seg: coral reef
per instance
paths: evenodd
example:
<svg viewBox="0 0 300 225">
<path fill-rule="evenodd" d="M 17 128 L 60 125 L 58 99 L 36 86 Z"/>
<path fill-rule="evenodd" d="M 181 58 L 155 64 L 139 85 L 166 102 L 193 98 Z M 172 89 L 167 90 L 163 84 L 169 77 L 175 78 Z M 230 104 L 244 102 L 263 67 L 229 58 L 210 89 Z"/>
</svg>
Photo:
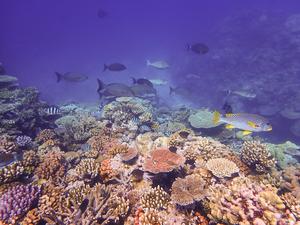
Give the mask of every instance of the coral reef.
<svg viewBox="0 0 300 225">
<path fill-rule="evenodd" d="M 194 113 L 189 116 L 188 120 L 191 126 L 192 127 L 197 129 L 200 128 L 212 128 L 217 126 L 220 124 L 217 124 L 213 123 L 213 112 L 212 112 L 207 109 L 199 109 Z"/>
<path fill-rule="evenodd" d="M 282 177 L 283 177 L 283 181 L 281 185 L 281 187 L 288 190 L 298 199 L 300 198 L 300 166 L 291 166 L 284 169 Z"/>
<path fill-rule="evenodd" d="M 276 161 L 268 150 L 266 145 L 258 141 L 247 141 L 242 145 L 241 156 L 242 160 L 248 165 L 254 168 L 258 172 L 266 172 L 270 169 L 275 166 Z"/>
<path fill-rule="evenodd" d="M 155 174 L 160 173 L 170 172 L 176 168 L 177 168 L 183 165 L 186 159 L 182 156 L 172 152 L 167 149 L 156 149 L 150 152 L 149 156 L 146 158 L 143 166 L 144 170 Z"/>
<path fill-rule="evenodd" d="M 206 192 L 205 187 L 206 189 L 206 182 L 201 176 L 192 174 L 193 175 L 189 175 L 184 178 L 178 178 L 173 182 L 172 187 L 171 198 L 173 202 L 179 205 L 184 206 L 190 205 L 196 201 L 198 201 L 202 200 L 205 196 Z"/>
<path fill-rule="evenodd" d="M 29 209 L 33 206 L 35 200 L 37 200 L 39 196 L 40 190 L 37 186 L 27 185 L 20 185 L 11 188 L 4 193 L 0 198 L 0 220 L 7 223 L 13 223 L 21 217 L 26 214 Z"/>
<path fill-rule="evenodd" d="M 210 212 L 209 216 L 212 220 L 232 224 L 289 224 L 297 221 L 293 215 L 286 211 L 286 207 L 280 197 L 276 194 L 277 190 L 271 186 L 254 183 L 247 178 L 234 178 L 232 182 L 228 187 L 220 184 L 210 187 L 210 192 L 208 196 Z"/>
<path fill-rule="evenodd" d="M 167 208 L 170 200 L 170 196 L 159 186 L 152 188 L 144 193 L 141 198 L 141 204 L 143 209 L 145 210 L 156 209 L 156 210 L 165 209 Z"/>
</svg>

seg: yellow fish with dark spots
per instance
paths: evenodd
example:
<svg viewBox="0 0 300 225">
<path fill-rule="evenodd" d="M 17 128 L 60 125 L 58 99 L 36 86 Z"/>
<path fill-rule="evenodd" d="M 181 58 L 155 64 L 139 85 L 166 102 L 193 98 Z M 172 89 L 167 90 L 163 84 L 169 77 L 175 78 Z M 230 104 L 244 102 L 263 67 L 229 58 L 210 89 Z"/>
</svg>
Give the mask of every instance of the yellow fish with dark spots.
<svg viewBox="0 0 300 225">
<path fill-rule="evenodd" d="M 220 113 L 215 111 L 213 117 L 213 122 L 216 124 L 221 123 L 219 124 L 225 123 L 226 125 L 225 127 L 228 129 L 233 129 L 235 128 L 243 130 L 243 134 L 245 135 L 250 134 L 253 132 L 271 131 L 272 130 L 272 126 L 271 125 L 267 119 L 259 115 L 253 114 L 244 113 L 230 114 L 221 115 Z"/>
</svg>

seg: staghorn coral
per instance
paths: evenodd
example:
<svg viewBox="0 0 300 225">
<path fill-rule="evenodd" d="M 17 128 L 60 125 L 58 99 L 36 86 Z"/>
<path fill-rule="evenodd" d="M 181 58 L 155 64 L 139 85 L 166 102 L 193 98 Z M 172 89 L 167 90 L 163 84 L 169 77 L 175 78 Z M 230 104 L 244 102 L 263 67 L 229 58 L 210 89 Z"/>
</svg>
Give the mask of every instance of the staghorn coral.
<svg viewBox="0 0 300 225">
<path fill-rule="evenodd" d="M 60 182 L 63 179 L 67 169 L 67 162 L 64 156 L 64 153 L 60 151 L 52 151 L 47 153 L 42 157 L 42 161 L 37 168 L 35 172 L 35 175 L 40 179 L 44 179 L 48 180 L 51 179 L 56 182 Z"/>
<path fill-rule="evenodd" d="M 171 198 L 173 202 L 181 206 L 186 206 L 198 201 L 202 200 L 205 196 L 206 192 L 206 182 L 202 177 L 198 175 L 192 174 L 193 175 L 189 175 L 184 178 L 178 178 L 174 181 L 172 185 Z"/>
<path fill-rule="evenodd" d="M 256 224 L 268 224 L 272 225 L 281 224 L 290 224 L 293 220 L 295 223 L 296 219 L 290 213 L 286 211 L 286 208 L 283 202 L 277 194 L 277 190 L 269 185 L 265 185 L 254 182 L 247 178 L 242 177 L 238 177 L 233 179 L 233 180 L 229 186 L 218 184 L 211 186 L 208 194 L 209 206 L 210 210 L 209 217 L 214 221 L 222 222 L 232 224 L 241 224 L 245 225 Z"/>
<path fill-rule="evenodd" d="M 29 211 L 28 212 L 25 217 L 21 222 L 20 225 L 31 225 L 38 224 L 38 223 L 40 220 L 41 219 L 37 209 L 35 208 Z"/>
<path fill-rule="evenodd" d="M 134 225 L 150 225 L 148 224 L 155 225 L 163 225 L 165 221 L 164 220 L 161 216 L 158 215 L 158 211 L 154 209 L 148 209 L 146 210 L 138 209 L 135 214 L 134 223 Z"/>
<path fill-rule="evenodd" d="M 88 184 L 87 186 L 83 181 L 76 181 L 67 187 L 66 188 L 66 192 L 67 196 L 70 200 L 71 203 L 76 205 L 74 206 L 77 207 L 80 205 L 91 190 L 91 188 Z M 71 206 L 69 207 L 75 207 L 73 206 L 75 205 Z"/>
<path fill-rule="evenodd" d="M 288 190 L 298 199 L 300 199 L 300 166 L 289 166 L 283 170 L 283 174 L 282 175 L 283 181 L 280 187 Z"/>
<path fill-rule="evenodd" d="M 108 153 L 109 155 L 113 157 L 114 156 L 118 154 L 125 153 L 128 151 L 128 146 L 124 144 L 120 144 L 116 142 L 115 143 L 114 142 L 110 148 L 109 146 Z"/>
<path fill-rule="evenodd" d="M 18 219 L 28 212 L 29 210 L 32 206 L 35 200 L 38 200 L 40 191 L 39 187 L 30 185 L 18 185 L 7 190 L 0 198 L 0 220 L 9 223 L 13 222 L 13 221 Z"/>
<path fill-rule="evenodd" d="M 45 130 L 41 130 L 36 137 L 35 140 L 36 141 L 40 143 L 45 143 L 47 141 L 56 139 L 57 137 L 56 132 L 55 134 L 54 130 L 50 129 L 43 129 Z"/>
<path fill-rule="evenodd" d="M 82 159 L 80 162 L 75 168 L 68 171 L 68 174 L 76 179 L 83 180 L 90 180 L 96 177 L 99 173 L 100 164 L 98 162 L 97 163 L 95 159 L 88 158 L 86 159 Z"/>
<path fill-rule="evenodd" d="M 242 147 L 241 154 L 241 156 L 242 160 L 248 165 L 255 168 L 257 172 L 266 172 L 272 168 L 273 167 L 274 167 L 276 162 L 272 155 L 268 152 L 266 145 L 261 143 L 260 141 L 245 141 Z"/>
<path fill-rule="evenodd" d="M 51 213 L 46 216 L 46 221 L 48 221 L 52 224 L 62 224 L 71 225 L 76 224 L 85 225 L 96 224 L 99 220 L 104 225 L 112 222 L 116 223 L 126 216 L 129 209 L 129 201 L 122 197 L 119 197 L 117 193 L 113 191 L 111 186 L 107 186 L 100 184 L 96 184 L 90 192 L 86 197 L 83 202 L 85 206 L 84 209 L 80 207 L 68 207 L 69 204 L 74 205 L 71 199 L 67 198 L 66 201 L 70 203 L 66 204 L 62 204 L 60 209 L 57 211 L 51 210 Z"/>
<path fill-rule="evenodd" d="M 143 209 L 145 210 L 154 209 L 158 210 L 167 208 L 170 200 L 170 196 L 159 186 L 152 188 L 144 193 L 141 198 L 141 204 Z"/>
<path fill-rule="evenodd" d="M 235 163 L 225 158 L 215 158 L 207 161 L 206 166 L 207 169 L 212 172 L 213 175 L 219 178 L 231 177 L 234 174 L 239 172 L 239 169 Z"/>
<path fill-rule="evenodd" d="M 160 149 L 156 149 L 150 152 L 149 156 L 145 159 L 145 161 L 143 165 L 144 170 L 155 174 L 162 173 L 170 172 L 176 168 L 177 168 L 183 165 L 186 159 L 182 156 L 172 152 L 167 149 L 161 148 Z"/>
</svg>

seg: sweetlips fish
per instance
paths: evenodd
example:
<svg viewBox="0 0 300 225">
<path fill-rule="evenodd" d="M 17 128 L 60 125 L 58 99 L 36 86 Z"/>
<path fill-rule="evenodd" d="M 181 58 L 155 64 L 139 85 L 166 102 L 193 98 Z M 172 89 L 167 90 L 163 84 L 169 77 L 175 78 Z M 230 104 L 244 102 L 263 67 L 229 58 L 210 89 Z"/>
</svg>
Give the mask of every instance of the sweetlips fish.
<svg viewBox="0 0 300 225">
<path fill-rule="evenodd" d="M 242 113 L 237 113 L 235 114 L 231 113 L 223 115 L 222 116 L 219 112 L 215 111 L 213 115 L 213 121 L 215 124 L 224 123 L 226 124 L 226 129 L 230 129 L 237 128 L 243 130 L 243 135 L 247 135 L 252 133 L 253 132 L 258 132 L 269 131 L 273 130 L 271 125 L 267 119 L 259 115 L 254 114 Z"/>
</svg>

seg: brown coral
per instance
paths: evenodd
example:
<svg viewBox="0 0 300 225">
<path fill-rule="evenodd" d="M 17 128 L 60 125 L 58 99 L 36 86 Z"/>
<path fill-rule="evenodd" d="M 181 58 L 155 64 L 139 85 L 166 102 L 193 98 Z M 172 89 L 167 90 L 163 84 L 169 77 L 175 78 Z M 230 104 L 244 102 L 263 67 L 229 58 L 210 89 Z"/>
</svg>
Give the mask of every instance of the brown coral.
<svg viewBox="0 0 300 225">
<path fill-rule="evenodd" d="M 298 199 L 289 192 L 290 193 L 286 193 L 281 196 L 281 198 L 285 204 L 291 211 L 298 220 L 300 220 L 300 201 L 299 197 Z"/>
<path fill-rule="evenodd" d="M 13 141 L 11 137 L 5 135 L 1 135 L 3 136 L 0 136 L 0 153 L 13 153 L 17 151 L 17 146 L 15 142 Z"/>
<path fill-rule="evenodd" d="M 151 151 L 150 155 L 146 158 L 143 166 L 144 170 L 155 174 L 161 173 L 170 172 L 176 168 L 177 168 L 183 165 L 186 159 L 182 156 L 172 152 L 167 149 L 160 148 L 162 149 L 156 149 L 152 151 Z"/>
<path fill-rule="evenodd" d="M 129 147 L 125 153 L 121 153 L 120 156 L 122 160 L 122 161 L 127 162 L 137 157 L 138 156 L 138 152 L 136 148 L 130 147 Z"/>
<path fill-rule="evenodd" d="M 160 209 L 166 209 L 168 206 L 170 200 L 170 196 L 159 186 L 152 188 L 146 192 L 145 192 L 141 198 L 141 201 L 142 207 L 144 210 L 155 209 L 159 210 Z"/>
<path fill-rule="evenodd" d="M 56 139 L 56 137 L 57 137 L 55 132 L 51 129 L 45 129 L 40 131 L 35 139 L 37 142 L 44 143 L 47 141 Z"/>
<path fill-rule="evenodd" d="M 63 178 L 66 172 L 67 166 L 67 162 L 64 157 L 64 153 L 60 151 L 51 151 L 46 154 L 42 157 L 42 161 L 37 168 L 35 172 L 35 173 L 39 179 L 44 179 L 49 180 L 50 178 L 54 181 L 61 181 Z"/>
<path fill-rule="evenodd" d="M 189 135 L 193 134 L 193 131 L 192 131 L 188 129 L 182 129 L 174 133 L 169 137 L 168 146 L 171 148 L 178 148 L 183 147 Z"/>
<path fill-rule="evenodd" d="M 229 160 L 225 158 L 215 158 L 207 161 L 206 166 L 208 170 L 212 172 L 213 175 L 219 178 L 231 177 L 234 174 L 239 172 L 239 168 L 236 165 L 236 164 Z"/>
<path fill-rule="evenodd" d="M 288 190 L 298 199 L 300 199 L 300 166 L 290 166 L 286 168 L 285 168 L 283 172 L 283 181 L 281 187 Z"/>
<path fill-rule="evenodd" d="M 245 141 L 242 147 L 241 154 L 241 156 L 242 160 L 248 165 L 255 168 L 257 172 L 266 172 L 268 171 L 275 166 L 276 161 L 275 160 L 269 151 L 268 152 L 267 146 L 259 141 Z"/>
<path fill-rule="evenodd" d="M 189 205 L 196 201 L 199 201 L 204 198 L 206 193 L 205 189 L 206 187 L 206 183 L 204 179 L 201 176 L 192 174 L 193 175 L 189 175 L 184 178 L 177 178 L 172 185 L 172 189 L 171 196 L 172 201 L 177 204 L 183 206 Z"/>
</svg>

